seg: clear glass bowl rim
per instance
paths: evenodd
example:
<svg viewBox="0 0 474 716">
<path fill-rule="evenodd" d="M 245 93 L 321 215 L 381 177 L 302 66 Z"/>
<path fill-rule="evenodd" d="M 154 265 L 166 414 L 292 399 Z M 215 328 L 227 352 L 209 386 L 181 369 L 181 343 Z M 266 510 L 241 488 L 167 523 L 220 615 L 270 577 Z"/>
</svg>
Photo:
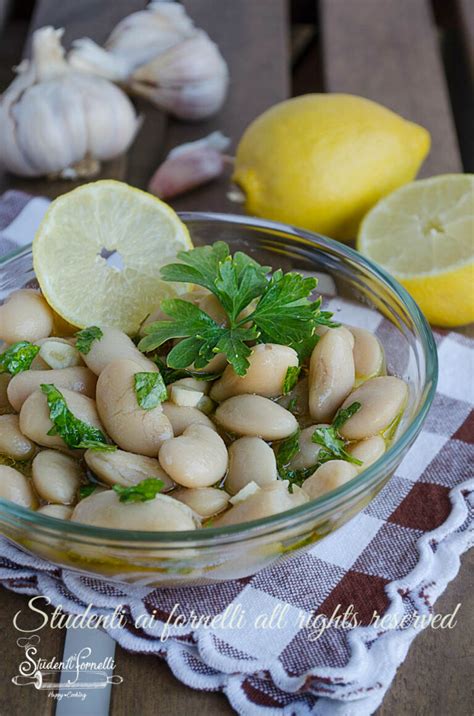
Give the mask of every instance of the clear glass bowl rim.
<svg viewBox="0 0 474 716">
<path fill-rule="evenodd" d="M 257 230 L 261 229 L 284 233 L 287 239 L 302 239 L 323 249 L 327 248 L 343 259 L 349 259 L 367 270 L 402 302 L 418 332 L 426 362 L 426 375 L 422 392 L 424 396 L 416 413 L 404 432 L 378 461 L 348 483 L 320 498 L 279 514 L 253 521 L 226 527 L 177 532 L 125 530 L 97 527 L 62 520 L 37 513 L 6 500 L 0 499 L 0 518 L 2 509 L 10 516 L 50 534 L 57 533 L 59 537 L 65 533 L 89 540 L 96 539 L 113 542 L 116 546 L 123 543 L 130 545 L 143 543 L 161 546 L 168 544 L 175 550 L 192 542 L 197 546 L 216 547 L 229 541 L 271 533 L 285 527 L 295 518 L 306 518 L 337 509 L 345 503 L 347 499 L 362 492 L 373 483 L 377 485 L 378 477 L 388 463 L 396 462 L 419 431 L 429 410 L 435 394 L 438 375 L 438 361 L 436 345 L 430 326 L 416 303 L 404 288 L 382 268 L 346 245 L 314 232 L 303 230 L 283 223 L 246 216 L 211 212 L 178 212 L 183 221 L 196 223 L 213 222 L 230 224 Z M 30 254 L 33 246 L 29 244 L 0 258 L 0 267 Z"/>
</svg>

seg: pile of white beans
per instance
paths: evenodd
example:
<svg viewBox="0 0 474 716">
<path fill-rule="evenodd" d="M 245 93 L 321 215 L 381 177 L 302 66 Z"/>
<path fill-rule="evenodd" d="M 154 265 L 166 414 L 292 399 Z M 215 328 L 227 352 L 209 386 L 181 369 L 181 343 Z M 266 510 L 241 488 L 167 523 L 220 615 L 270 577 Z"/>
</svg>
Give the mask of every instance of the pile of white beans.
<svg viewBox="0 0 474 716">
<path fill-rule="evenodd" d="M 0 308 L 0 339 L 7 345 L 26 340 L 41 347 L 29 370 L 13 375 L 0 373 L 0 497 L 53 517 L 102 527 L 158 531 L 191 530 L 210 525 L 220 527 L 267 517 L 311 501 L 353 479 L 363 469 L 374 463 L 386 450 L 386 432 L 402 413 L 408 397 L 405 381 L 385 374 L 384 352 L 377 338 L 365 329 L 348 327 L 320 329 L 320 338 L 309 359 L 303 366 L 297 383 L 288 395 L 282 395 L 287 368 L 299 366 L 298 356 L 291 347 L 274 344 L 257 344 L 252 348 L 247 375 L 240 378 L 228 364 L 218 379 L 206 382 L 189 376 L 167 386 L 168 400 L 147 411 L 140 407 L 133 384 L 136 372 L 157 372 L 157 364 L 141 353 L 129 337 L 116 328 L 101 327 L 102 335 L 84 356 L 76 349 L 74 336 L 58 337 L 58 320 L 38 291 L 26 289 L 14 292 Z M 278 475 L 276 455 L 280 443 L 300 429 L 299 448 L 288 467 L 297 470 L 316 467 L 321 446 L 311 440 L 315 429 L 330 424 L 338 410 L 356 402 L 362 407 L 339 429 L 349 453 L 362 463 L 360 467 L 344 460 L 331 460 L 320 465 L 300 486 L 292 485 Z M 99 429 L 119 448 L 115 452 L 69 449 L 60 436 L 48 434 L 52 427 L 47 400 L 39 385 L 46 383 L 57 386 L 74 416 Z M 165 487 L 150 501 L 128 503 L 121 501 L 113 486 L 131 487 L 150 477 L 161 479 Z M 226 318 L 214 295 L 199 289 L 187 296 L 218 321 Z M 80 500 L 79 488 L 92 480 L 98 485 L 92 494 Z M 222 370 L 225 357 L 218 355 L 203 371 Z M 148 321 L 160 318 L 159 310 Z"/>
</svg>

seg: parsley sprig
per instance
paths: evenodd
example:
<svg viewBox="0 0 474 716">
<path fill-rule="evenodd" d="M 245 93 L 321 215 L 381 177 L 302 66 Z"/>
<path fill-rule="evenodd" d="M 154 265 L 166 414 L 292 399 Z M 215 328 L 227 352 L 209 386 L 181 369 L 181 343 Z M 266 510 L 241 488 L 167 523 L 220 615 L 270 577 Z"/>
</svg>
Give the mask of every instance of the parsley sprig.
<svg viewBox="0 0 474 716">
<path fill-rule="evenodd" d="M 330 427 L 317 428 L 313 434 L 312 441 L 322 447 L 318 454 L 318 461 L 320 464 L 332 460 L 344 460 L 356 465 L 362 465 L 361 461 L 355 458 L 345 450 L 346 442 L 340 435 L 339 431 L 343 424 L 361 408 L 361 403 L 354 402 L 345 409 L 338 411 Z"/>
<path fill-rule="evenodd" d="M 154 499 L 157 494 L 163 489 L 164 483 L 161 479 L 149 477 L 134 485 L 129 487 L 124 487 L 120 485 L 114 485 L 113 489 L 117 494 L 121 502 L 128 503 L 144 502 Z"/>
<path fill-rule="evenodd" d="M 34 359 L 40 351 L 40 347 L 32 344 L 27 341 L 21 341 L 12 345 L 4 352 L 0 356 L 0 372 L 7 372 L 14 375 L 24 371 L 29 370 Z"/>
<path fill-rule="evenodd" d="M 49 435 L 59 435 L 68 447 L 75 449 L 91 449 L 105 451 L 116 451 L 116 446 L 108 443 L 106 437 L 101 430 L 77 418 L 69 409 L 62 393 L 52 384 L 41 384 L 41 390 L 46 395 L 50 416 L 53 426 L 47 433 Z"/>
<path fill-rule="evenodd" d="M 171 320 L 159 321 L 147 326 L 144 337 L 139 344 L 140 351 L 147 352 L 155 350 L 170 339 L 182 339 L 167 355 L 167 366 L 174 369 L 184 369 L 193 363 L 196 370 L 202 368 L 218 353 L 224 353 L 238 375 L 245 375 L 249 365 L 250 342 L 272 342 L 294 347 L 302 358 L 308 354 L 316 342 L 315 328 L 317 324 L 332 325 L 329 313 L 320 311 L 321 299 L 311 302 L 310 297 L 317 284 L 316 278 L 305 278 L 297 273 L 283 273 L 280 269 L 270 274 L 270 267 L 261 265 L 242 252 L 237 252 L 231 257 L 227 243 L 217 242 L 211 246 L 199 247 L 177 255 L 182 263 L 169 264 L 161 269 L 161 276 L 166 281 L 191 283 L 205 287 L 216 296 L 227 314 L 228 326 L 220 325 L 196 306 L 180 299 L 169 299 L 162 302 L 161 307 Z M 242 311 L 250 307 L 246 314 L 242 317 Z"/>
</svg>

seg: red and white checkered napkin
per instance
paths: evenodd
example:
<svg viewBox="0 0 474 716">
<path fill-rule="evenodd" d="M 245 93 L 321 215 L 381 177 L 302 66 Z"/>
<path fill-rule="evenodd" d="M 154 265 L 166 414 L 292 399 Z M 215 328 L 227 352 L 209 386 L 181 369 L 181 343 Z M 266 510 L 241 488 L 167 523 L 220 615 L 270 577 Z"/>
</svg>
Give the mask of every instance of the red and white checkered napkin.
<svg viewBox="0 0 474 716">
<path fill-rule="evenodd" d="M 459 569 L 459 555 L 468 548 L 473 532 L 474 482 L 472 478 L 474 410 L 473 342 L 455 333 L 436 332 L 440 369 L 438 392 L 423 431 L 389 483 L 363 512 L 303 555 L 266 569 L 252 577 L 207 587 L 172 589 L 112 585 L 60 569 L 26 554 L 4 541 L 0 543 L 0 582 L 9 589 L 30 594 L 44 594 L 71 613 L 82 613 L 89 602 L 97 614 L 110 614 L 122 604 L 128 616 L 126 628 L 108 628 L 108 632 L 129 651 L 153 653 L 166 659 L 176 676 L 194 689 L 223 690 L 236 711 L 243 714 L 370 714 L 377 708 L 422 624 L 410 624 L 410 617 L 432 614 L 434 602 Z M 29 241 L 38 218 L 38 204 L 30 221 L 25 198 L 11 193 L 6 198 L 22 210 L 6 230 L 9 241 L 21 243 Z M 358 310 L 356 317 L 336 298 L 329 305 L 342 318 L 373 329 L 387 342 L 387 325 L 367 309 Z M 340 613 L 352 604 L 359 626 L 349 629 L 334 623 L 316 639 L 316 630 L 310 619 L 316 615 Z M 226 613 L 228 617 L 212 627 L 179 625 L 177 615 L 211 616 Z M 384 624 L 370 624 L 374 611 L 385 616 Z M 154 615 L 154 622 L 143 626 L 143 615 Z M 2 244 L 2 208 L 0 202 L 0 253 Z M 273 615 L 273 624 L 264 625 L 263 617 Z M 16 238 L 15 223 L 24 232 Z"/>
</svg>

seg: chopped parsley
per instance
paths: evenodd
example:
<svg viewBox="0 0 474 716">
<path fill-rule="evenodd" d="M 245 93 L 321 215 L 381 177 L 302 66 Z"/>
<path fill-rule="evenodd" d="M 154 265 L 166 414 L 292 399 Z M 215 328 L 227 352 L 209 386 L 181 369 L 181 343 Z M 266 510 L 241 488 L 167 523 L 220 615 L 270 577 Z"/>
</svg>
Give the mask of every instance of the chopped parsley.
<svg viewBox="0 0 474 716">
<path fill-rule="evenodd" d="M 90 351 L 93 342 L 102 338 L 103 334 L 102 330 L 96 326 L 91 326 L 81 330 L 75 334 L 77 338 L 76 345 L 77 350 L 84 355 L 87 355 Z"/>
<path fill-rule="evenodd" d="M 116 451 L 116 446 L 109 444 L 106 437 L 101 430 L 79 419 L 70 411 L 62 394 L 53 384 L 41 384 L 41 390 L 46 396 L 53 427 L 49 430 L 48 435 L 59 435 L 68 447 L 75 449 L 91 449 L 105 451 Z"/>
<path fill-rule="evenodd" d="M 120 485 L 114 485 L 113 489 L 119 497 L 120 501 L 126 503 L 144 502 L 154 499 L 157 494 L 163 489 L 164 483 L 161 479 L 149 477 L 143 480 L 137 484 L 129 487 L 124 487 Z"/>
<path fill-rule="evenodd" d="M 295 386 L 298 380 L 299 375 L 302 367 L 296 366 L 289 366 L 286 372 L 283 384 L 283 389 L 282 391 L 284 395 L 288 394 Z"/>
<path fill-rule="evenodd" d="M 145 410 L 150 410 L 155 408 L 163 402 L 167 400 L 167 393 L 166 386 L 160 372 L 139 372 L 134 374 L 134 383 L 137 400 L 140 407 Z"/>
<path fill-rule="evenodd" d="M 361 404 L 355 401 L 346 409 L 338 411 L 330 427 L 317 428 L 313 434 L 312 441 L 322 447 L 318 454 L 318 461 L 320 464 L 332 460 L 344 460 L 356 465 L 362 465 L 361 461 L 355 458 L 346 451 L 346 441 L 340 436 L 339 431 L 343 424 L 361 408 Z"/>
<path fill-rule="evenodd" d="M 81 500 L 89 496 L 96 490 L 98 486 L 94 484 L 90 483 L 91 484 L 82 485 L 79 489 L 79 497 Z"/>
<path fill-rule="evenodd" d="M 10 346 L 4 353 L 0 354 L 0 372 L 7 372 L 14 375 L 24 371 L 29 370 L 34 359 L 40 351 L 40 347 L 32 344 L 27 341 L 21 341 Z"/>
</svg>

